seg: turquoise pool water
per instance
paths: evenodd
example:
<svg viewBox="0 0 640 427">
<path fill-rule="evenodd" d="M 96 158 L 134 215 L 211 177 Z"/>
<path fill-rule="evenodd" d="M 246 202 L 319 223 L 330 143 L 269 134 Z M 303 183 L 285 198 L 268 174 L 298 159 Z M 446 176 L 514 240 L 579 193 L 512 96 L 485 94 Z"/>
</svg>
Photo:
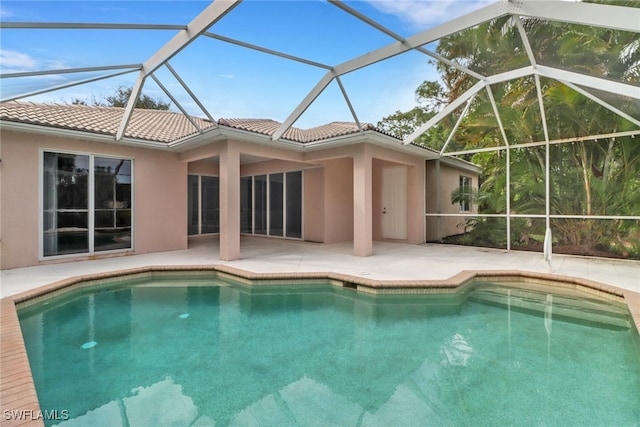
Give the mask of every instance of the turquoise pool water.
<svg viewBox="0 0 640 427">
<path fill-rule="evenodd" d="M 19 310 L 19 315 L 42 411 L 68 411 L 69 420 L 47 420 L 48 425 L 83 426 L 419 426 L 520 425 L 637 426 L 640 421 L 640 345 L 626 308 L 613 303 L 481 284 L 474 290 L 455 296 L 372 296 L 328 285 L 309 285 L 293 287 L 248 287 L 213 279 L 156 279 L 88 294 L 75 293 Z"/>
</svg>

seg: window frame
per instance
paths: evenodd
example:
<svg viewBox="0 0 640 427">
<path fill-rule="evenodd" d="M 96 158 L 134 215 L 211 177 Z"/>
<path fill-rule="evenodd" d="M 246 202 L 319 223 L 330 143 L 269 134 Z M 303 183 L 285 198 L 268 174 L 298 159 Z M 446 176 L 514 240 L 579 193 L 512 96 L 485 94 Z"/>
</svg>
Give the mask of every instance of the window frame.
<svg viewBox="0 0 640 427">
<path fill-rule="evenodd" d="M 40 261 L 44 261 L 85 257 L 98 256 L 121 253 L 134 252 L 136 247 L 135 236 L 135 215 L 136 211 L 135 194 L 135 159 L 131 157 L 108 154 L 51 148 L 39 148 L 38 171 L 38 257 Z M 87 156 L 89 160 L 88 187 L 87 191 L 88 233 L 88 251 L 75 253 L 45 256 L 44 251 L 44 196 L 45 192 L 44 183 L 44 161 L 45 153 L 80 156 Z M 129 248 L 124 248 L 108 250 L 95 250 L 95 157 L 119 160 L 126 160 L 131 162 L 131 244 Z"/>
<path fill-rule="evenodd" d="M 459 194 L 461 198 L 459 205 L 459 212 L 463 213 L 467 213 L 472 211 L 473 204 L 471 200 L 473 181 L 472 177 L 464 175 L 459 175 Z M 464 195 L 469 197 L 468 201 L 463 199 Z M 464 181 L 468 182 L 468 184 L 465 188 Z"/>
</svg>

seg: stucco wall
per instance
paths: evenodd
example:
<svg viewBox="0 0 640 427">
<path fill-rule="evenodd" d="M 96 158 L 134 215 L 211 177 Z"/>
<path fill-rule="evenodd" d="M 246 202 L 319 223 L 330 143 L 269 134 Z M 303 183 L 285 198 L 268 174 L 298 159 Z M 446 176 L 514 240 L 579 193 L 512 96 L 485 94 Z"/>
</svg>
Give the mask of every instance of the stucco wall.
<svg viewBox="0 0 640 427">
<path fill-rule="evenodd" d="M 440 162 L 440 177 L 438 181 L 436 162 L 434 161 L 427 162 L 426 181 L 426 207 L 428 213 L 438 213 L 438 196 L 440 213 L 447 214 L 461 214 L 459 204 L 451 202 L 451 193 L 455 190 L 459 188 L 459 177 L 464 176 L 471 177 L 473 189 L 478 189 L 479 175 L 471 171 L 453 167 L 443 162 Z M 430 217 L 427 220 L 427 241 L 438 241 L 442 238 L 449 236 L 463 233 L 464 229 L 462 225 L 466 218 L 464 217 L 444 217 L 440 218 Z M 472 205 L 471 212 L 476 212 L 476 206 Z M 438 185 L 441 187 L 438 192 Z"/>
<path fill-rule="evenodd" d="M 202 160 L 188 163 L 188 174 L 198 175 L 217 176 L 219 175 L 219 165 L 217 161 Z"/>
<path fill-rule="evenodd" d="M 1 265 L 3 269 L 41 264 L 38 253 L 39 241 L 38 221 L 40 205 L 38 199 L 40 150 L 67 151 L 89 154 L 116 156 L 134 159 L 134 247 L 136 253 L 141 253 L 183 249 L 187 247 L 187 223 L 186 208 L 187 164 L 178 161 L 175 154 L 166 152 L 108 144 L 21 133 L 3 130 L 0 134 L 1 206 Z"/>
<path fill-rule="evenodd" d="M 324 178 L 325 174 L 323 168 L 319 167 L 310 169 L 304 171 L 304 228 L 304 240 L 312 242 L 324 242 L 325 238 L 324 195 Z"/>
<path fill-rule="evenodd" d="M 353 169 L 354 157 L 364 149 L 362 144 L 341 145 L 326 149 L 306 152 L 290 151 L 243 141 L 233 140 L 233 145 L 244 155 L 255 157 L 262 157 L 269 160 L 241 165 L 241 176 L 296 170 L 304 170 L 304 238 L 309 241 L 331 243 L 351 241 L 354 237 L 354 173 Z M 374 144 L 366 144 L 366 151 L 372 160 L 372 235 L 375 240 L 381 239 L 380 178 L 381 168 L 386 165 L 407 165 L 407 243 L 422 243 L 425 239 L 424 197 L 425 167 L 423 159 L 414 155 L 393 150 Z M 199 147 L 180 154 L 179 159 L 190 162 L 216 158 L 220 153 L 221 142 Z"/>
<path fill-rule="evenodd" d="M 424 216 L 425 209 L 424 192 L 424 160 L 419 158 L 376 147 L 372 152 L 374 156 L 372 173 L 373 189 L 373 240 L 382 240 L 382 203 L 381 199 L 382 189 L 382 168 L 401 165 L 407 165 L 407 242 L 415 244 L 424 243 L 425 239 Z M 394 159 L 392 161 L 383 159 Z"/>
<path fill-rule="evenodd" d="M 353 239 L 354 226 L 353 219 L 354 196 L 353 191 L 353 156 L 363 148 L 359 145 L 337 147 L 332 149 L 309 153 L 304 160 L 317 161 L 324 169 L 324 215 L 325 243 L 331 243 L 349 241 Z M 425 241 L 424 222 L 424 175 L 425 167 L 423 159 L 406 153 L 402 153 L 372 144 L 367 144 L 367 153 L 372 157 L 372 236 L 374 240 L 381 240 L 381 171 L 384 166 L 407 165 L 407 231 L 409 243 L 421 243 Z"/>
<path fill-rule="evenodd" d="M 294 171 L 302 170 L 310 166 L 304 163 L 273 159 L 259 162 L 243 164 L 240 171 L 241 176 L 256 175 L 275 173 Z"/>
<path fill-rule="evenodd" d="M 136 254 L 187 248 L 187 174 L 222 175 L 220 156 L 230 142 L 224 141 L 204 145 L 180 154 L 142 148 L 45 136 L 39 136 L 3 130 L 1 137 L 1 218 L 0 222 L 2 269 L 38 264 L 39 229 L 38 168 L 42 149 L 134 158 L 134 200 L 135 206 L 134 241 Z M 435 180 L 432 161 L 426 173 L 427 188 L 425 189 L 425 162 L 421 158 L 374 144 L 355 144 L 304 153 L 273 148 L 240 141 L 231 141 L 235 153 L 248 159 L 264 158 L 269 160 L 242 164 L 239 171 L 242 176 L 297 170 L 304 170 L 304 238 L 309 241 L 328 243 L 348 242 L 354 240 L 354 158 L 371 163 L 371 238 L 381 240 L 381 172 L 384 167 L 395 165 L 407 166 L 407 243 L 420 243 L 425 241 L 425 193 L 432 212 Z M 450 194 L 458 185 L 460 173 L 472 177 L 473 185 L 477 186 L 477 175 L 442 164 L 439 196 L 443 212 L 457 212 L 458 206 L 450 204 Z M 440 227 L 443 235 L 459 233 L 457 218 L 443 220 Z M 434 229 L 429 227 L 427 238 L 434 238 Z"/>
<path fill-rule="evenodd" d="M 320 162 L 324 168 L 324 243 L 335 243 L 349 241 L 353 240 L 353 159 L 349 158 L 340 158 Z"/>
<path fill-rule="evenodd" d="M 373 159 L 372 178 L 372 186 L 374 190 L 380 190 L 378 191 L 373 191 L 372 198 L 373 210 L 373 240 L 382 240 L 382 215 L 380 214 L 382 211 L 382 170 L 384 167 L 395 166 L 398 164 L 391 162 L 377 159 Z"/>
</svg>

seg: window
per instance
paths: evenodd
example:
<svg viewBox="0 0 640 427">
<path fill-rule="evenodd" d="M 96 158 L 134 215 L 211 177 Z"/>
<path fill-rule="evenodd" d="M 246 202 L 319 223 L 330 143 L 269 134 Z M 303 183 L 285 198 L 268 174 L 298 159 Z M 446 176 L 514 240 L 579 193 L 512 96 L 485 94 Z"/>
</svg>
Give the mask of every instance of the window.
<svg viewBox="0 0 640 427">
<path fill-rule="evenodd" d="M 286 173 L 286 236 L 292 238 L 302 238 L 302 171 L 296 171 Z"/>
<path fill-rule="evenodd" d="M 284 196 L 283 186 L 284 182 L 284 174 L 279 173 L 269 175 L 269 235 L 274 236 L 283 236 L 284 222 L 283 224 L 284 216 L 284 208 L 283 210 Z"/>
<path fill-rule="evenodd" d="M 200 219 L 199 198 L 199 176 L 195 175 L 189 175 L 188 178 L 188 235 L 199 234 Z"/>
<path fill-rule="evenodd" d="M 219 233 L 219 227 L 220 223 L 219 218 L 219 177 L 201 176 L 201 228 L 200 233 L 202 234 Z"/>
<path fill-rule="evenodd" d="M 471 210 L 472 188 L 472 181 L 470 177 L 464 176 L 459 176 L 459 202 L 460 212 L 468 212 Z"/>
<path fill-rule="evenodd" d="M 47 257 L 76 254 L 90 254 L 107 251 L 132 249 L 132 160 L 79 154 L 43 152 L 42 205 L 42 256 Z"/>
<path fill-rule="evenodd" d="M 94 251 L 102 251 L 131 248 L 131 226 L 132 222 L 131 197 L 132 192 L 131 183 L 131 160 L 95 157 L 94 162 Z"/>
<path fill-rule="evenodd" d="M 219 178 L 211 176 L 188 175 L 188 235 L 219 233 Z"/>
<path fill-rule="evenodd" d="M 253 191 L 254 197 L 254 208 L 253 219 L 254 217 L 253 233 L 267 235 L 267 214 L 268 210 L 267 201 L 267 175 L 254 176 L 254 187 Z"/>
<path fill-rule="evenodd" d="M 284 173 L 278 173 L 241 178 L 241 232 L 245 233 L 302 239 L 302 170 Z"/>
<path fill-rule="evenodd" d="M 252 233 L 253 229 L 253 181 L 252 177 L 241 177 L 240 187 L 241 209 L 241 233 Z"/>
</svg>

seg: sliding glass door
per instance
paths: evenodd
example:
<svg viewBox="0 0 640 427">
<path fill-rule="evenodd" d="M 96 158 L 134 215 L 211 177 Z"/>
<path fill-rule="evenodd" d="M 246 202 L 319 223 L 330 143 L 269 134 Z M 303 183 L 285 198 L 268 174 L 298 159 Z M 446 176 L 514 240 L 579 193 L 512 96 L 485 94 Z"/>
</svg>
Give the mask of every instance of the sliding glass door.
<svg viewBox="0 0 640 427">
<path fill-rule="evenodd" d="M 241 233 L 253 233 L 253 177 L 242 177 L 240 184 L 241 212 Z"/>
<path fill-rule="evenodd" d="M 302 239 L 302 171 L 295 172 L 279 173 L 251 176 L 241 178 L 241 232 L 251 234 Z"/>
<path fill-rule="evenodd" d="M 90 159 L 88 155 L 65 154 L 45 152 L 44 157 L 43 184 L 43 253 L 45 257 L 89 252 L 89 193 Z"/>
<path fill-rule="evenodd" d="M 42 174 L 42 256 L 46 257 L 132 249 L 132 160 L 81 154 L 44 152 Z"/>
<path fill-rule="evenodd" d="M 286 236 L 290 238 L 302 238 L 302 171 L 296 171 L 286 173 Z"/>
<path fill-rule="evenodd" d="M 283 187 L 284 181 L 284 175 L 281 173 L 269 175 L 269 235 L 274 236 L 283 236 L 284 221 L 283 223 L 284 215 L 284 211 L 283 207 L 284 197 Z"/>
<path fill-rule="evenodd" d="M 219 217 L 219 178 L 210 176 L 201 176 L 201 228 L 200 233 L 203 234 L 219 233 L 220 220 Z"/>
<path fill-rule="evenodd" d="M 267 198 L 267 175 L 254 176 L 253 182 L 254 182 L 253 192 L 254 196 L 254 207 L 253 216 L 254 218 L 253 233 L 265 235 L 267 234 L 268 209 Z"/>
<path fill-rule="evenodd" d="M 200 177 L 196 175 L 189 175 L 188 178 L 188 235 L 195 235 L 200 233 L 200 200 L 199 196 L 200 192 Z"/>
<path fill-rule="evenodd" d="M 188 175 L 188 234 L 190 235 L 219 233 L 220 229 L 219 206 L 219 178 L 211 176 Z"/>
<path fill-rule="evenodd" d="M 131 248 L 132 198 L 131 200 L 132 190 L 131 160 L 95 157 L 94 164 L 94 251 L 101 251 Z"/>
</svg>

